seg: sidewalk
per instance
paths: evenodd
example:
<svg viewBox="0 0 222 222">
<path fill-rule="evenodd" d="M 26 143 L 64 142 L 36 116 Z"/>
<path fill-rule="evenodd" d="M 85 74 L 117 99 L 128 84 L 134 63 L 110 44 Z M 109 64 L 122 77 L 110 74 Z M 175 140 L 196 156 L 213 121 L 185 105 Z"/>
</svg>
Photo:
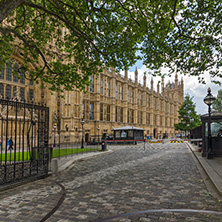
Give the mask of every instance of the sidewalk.
<svg viewBox="0 0 222 222">
<path fill-rule="evenodd" d="M 72 167 L 72 164 L 76 161 L 89 158 L 96 155 L 100 155 L 104 154 L 108 152 L 111 152 L 111 150 L 105 150 L 107 151 L 102 151 L 86 153 L 82 153 L 78 155 L 73 155 L 65 157 L 57 158 L 51 160 L 51 164 L 49 164 L 49 171 L 53 174 L 57 173 L 69 168 L 70 167 Z"/>
<path fill-rule="evenodd" d="M 195 156 L 201 165 L 212 182 L 220 195 L 222 195 L 222 157 L 215 157 L 212 159 L 207 159 L 206 157 L 202 157 L 201 153 L 197 151 L 200 148 L 192 144 L 188 143 L 189 146 Z"/>
</svg>

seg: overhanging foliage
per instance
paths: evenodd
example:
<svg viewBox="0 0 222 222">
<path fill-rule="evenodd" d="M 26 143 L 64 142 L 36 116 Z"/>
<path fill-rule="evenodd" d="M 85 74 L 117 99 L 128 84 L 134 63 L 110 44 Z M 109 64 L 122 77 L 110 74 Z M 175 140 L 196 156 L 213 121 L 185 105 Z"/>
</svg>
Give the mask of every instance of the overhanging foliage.
<svg viewBox="0 0 222 222">
<path fill-rule="evenodd" d="M 72 90 L 74 85 L 82 89 L 89 83 L 88 76 L 102 72 L 104 65 L 114 67 L 118 70 L 127 68 L 135 63 L 138 58 L 136 52 L 141 51 L 145 66 L 157 71 L 164 65 L 170 67 L 171 74 L 176 69 L 185 74 L 199 76 L 199 80 L 203 81 L 202 76 L 205 71 L 209 71 L 212 78 L 216 76 L 221 78 L 221 36 L 222 24 L 221 20 L 222 8 L 222 3 L 215 0 L 169 0 L 165 1 L 159 0 L 84 0 L 80 1 L 66 0 L 0 0 L 0 51 L 1 55 L 0 64 L 4 64 L 8 61 L 15 50 L 19 51 L 22 55 L 25 69 L 29 71 L 29 76 L 35 80 L 42 80 L 48 84 L 52 90 L 59 90 L 61 86 L 68 90 Z M 30 64 L 34 65 L 34 69 L 30 69 Z"/>
</svg>

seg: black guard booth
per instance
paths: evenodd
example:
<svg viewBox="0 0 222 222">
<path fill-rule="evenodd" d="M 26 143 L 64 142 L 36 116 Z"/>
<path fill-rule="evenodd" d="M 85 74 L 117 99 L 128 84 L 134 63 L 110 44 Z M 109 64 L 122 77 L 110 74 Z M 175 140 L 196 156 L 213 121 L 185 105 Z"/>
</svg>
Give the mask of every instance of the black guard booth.
<svg viewBox="0 0 222 222">
<path fill-rule="evenodd" d="M 121 141 L 125 143 L 137 143 L 138 141 L 142 141 L 144 138 L 144 129 L 131 126 L 123 126 L 125 127 L 115 128 L 111 129 L 114 131 L 114 140 Z"/>
<path fill-rule="evenodd" d="M 214 157 L 222 156 L 222 137 L 217 137 L 219 130 L 222 129 L 222 113 L 216 112 L 211 112 L 211 144 L 212 152 Z M 208 114 L 205 114 L 201 116 L 202 123 L 202 135 L 203 147 L 202 156 L 205 157 L 207 156 L 208 146 L 209 146 L 208 141 Z"/>
</svg>

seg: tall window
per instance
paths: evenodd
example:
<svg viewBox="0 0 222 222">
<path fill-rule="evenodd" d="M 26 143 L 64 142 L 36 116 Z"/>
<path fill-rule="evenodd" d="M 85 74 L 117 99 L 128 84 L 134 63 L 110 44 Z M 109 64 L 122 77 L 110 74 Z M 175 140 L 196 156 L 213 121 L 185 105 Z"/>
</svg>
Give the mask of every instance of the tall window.
<svg viewBox="0 0 222 222">
<path fill-rule="evenodd" d="M 100 121 L 103 121 L 103 104 L 100 104 Z"/>
<path fill-rule="evenodd" d="M 90 76 L 90 92 L 94 92 L 94 76 L 92 76 L 94 75 Z"/>
<path fill-rule="evenodd" d="M 157 125 L 157 119 L 155 114 L 154 117 L 154 125 Z"/>
<path fill-rule="evenodd" d="M 21 79 L 20 77 L 20 82 L 21 84 L 25 84 L 25 72 L 23 68 L 22 67 L 20 71 L 20 75 Z"/>
<path fill-rule="evenodd" d="M 15 85 L 13 88 L 13 98 L 17 97 L 16 96 L 17 91 L 17 87 Z"/>
<path fill-rule="evenodd" d="M 30 85 L 32 86 L 34 84 L 33 80 L 30 80 Z"/>
<path fill-rule="evenodd" d="M 132 110 L 131 118 L 131 122 L 134 123 L 134 111 Z"/>
<path fill-rule="evenodd" d="M 147 115 L 146 121 L 147 125 L 150 125 L 150 114 L 148 112 Z"/>
<path fill-rule="evenodd" d="M 141 93 L 140 103 L 142 107 L 143 104 L 143 95 Z"/>
<path fill-rule="evenodd" d="M 12 74 L 11 71 L 12 67 L 11 69 L 11 63 L 7 63 L 6 68 L 6 80 L 11 81 Z"/>
<path fill-rule="evenodd" d="M 116 82 L 116 100 L 118 97 L 118 86 Z"/>
<path fill-rule="evenodd" d="M 0 79 L 4 79 L 4 70 L 2 66 L 0 66 L 0 71 L 1 69 L 0 74 Z"/>
<path fill-rule="evenodd" d="M 13 78 L 13 82 L 16 82 L 17 84 L 18 80 L 18 76 L 17 78 L 18 73 L 18 65 L 19 64 L 15 63 L 13 68 L 14 72 Z M 17 75 L 15 75 L 16 73 Z"/>
<path fill-rule="evenodd" d="M 110 121 L 110 105 L 107 105 L 107 121 Z"/>
<path fill-rule="evenodd" d="M 131 122 L 130 121 L 130 111 L 128 109 L 127 118 L 127 123 Z"/>
<path fill-rule="evenodd" d="M 110 96 L 110 80 L 107 80 L 107 96 Z"/>
<path fill-rule="evenodd" d="M 11 99 L 11 86 L 7 85 L 6 88 L 6 96 L 5 94 L 6 99 Z"/>
<path fill-rule="evenodd" d="M 85 102 L 83 100 L 82 107 L 82 116 L 84 120 L 85 117 Z"/>
<path fill-rule="evenodd" d="M 140 112 L 140 124 L 143 124 L 142 112 Z"/>
<path fill-rule="evenodd" d="M 132 89 L 131 96 L 131 103 L 134 103 L 134 91 Z"/>
<path fill-rule="evenodd" d="M 127 98 L 127 102 L 129 102 L 129 89 L 128 87 Z"/>
<path fill-rule="evenodd" d="M 123 87 L 121 85 L 120 90 L 120 100 L 123 100 Z"/>
<path fill-rule="evenodd" d="M 94 103 L 90 102 L 89 107 L 89 118 L 90 120 L 94 120 Z"/>
<path fill-rule="evenodd" d="M 0 97 L 3 98 L 4 98 L 4 88 L 3 84 L 0 84 Z"/>
<path fill-rule="evenodd" d="M 20 88 L 20 96 L 21 100 L 25 100 L 25 97 L 24 88 Z"/>
<path fill-rule="evenodd" d="M 30 89 L 29 92 L 29 99 L 32 100 L 33 100 L 34 96 L 34 93 L 32 89 Z"/>
<path fill-rule="evenodd" d="M 100 94 L 103 95 L 103 78 L 101 76 L 101 80 L 100 85 L 101 83 L 100 90 Z"/>
<path fill-rule="evenodd" d="M 120 108 L 120 122 L 123 122 L 123 108 Z"/>
<path fill-rule="evenodd" d="M 148 106 L 150 109 L 150 96 L 148 99 Z"/>
<path fill-rule="evenodd" d="M 118 107 L 116 107 L 116 110 L 115 121 L 118 122 Z"/>
</svg>

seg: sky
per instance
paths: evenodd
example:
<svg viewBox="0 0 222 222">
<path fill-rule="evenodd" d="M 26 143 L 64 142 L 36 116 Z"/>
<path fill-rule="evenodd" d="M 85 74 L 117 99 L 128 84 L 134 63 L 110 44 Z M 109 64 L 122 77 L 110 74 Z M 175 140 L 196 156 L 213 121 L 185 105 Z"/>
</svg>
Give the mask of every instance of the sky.
<svg viewBox="0 0 222 222">
<path fill-rule="evenodd" d="M 205 74 L 205 78 L 206 84 L 203 84 L 199 83 L 197 77 L 191 77 L 178 74 L 178 79 L 180 82 L 183 77 L 184 85 L 184 96 L 187 92 L 193 98 L 192 100 L 196 106 L 196 110 L 197 114 L 204 114 L 208 113 L 208 107 L 203 101 L 204 98 L 207 94 L 208 87 L 212 88 L 211 89 L 211 92 L 215 98 L 216 97 L 217 97 L 218 90 L 222 89 L 222 86 L 217 85 L 211 82 L 208 74 Z M 138 61 L 135 65 L 135 66 L 131 67 L 128 72 L 128 77 L 132 79 L 136 78 L 134 74 L 136 67 L 138 71 L 138 80 L 142 85 L 143 83 L 143 78 L 144 72 L 150 71 L 143 65 L 142 66 L 142 61 Z M 166 77 L 164 82 L 165 84 L 169 82 L 174 82 L 175 76 L 176 75 L 172 75 L 172 77 Z M 153 77 L 154 83 L 154 89 L 156 90 L 157 83 L 162 79 L 159 77 Z M 147 77 L 147 85 L 150 89 L 150 81 L 152 77 L 152 76 L 148 74 Z"/>
</svg>

